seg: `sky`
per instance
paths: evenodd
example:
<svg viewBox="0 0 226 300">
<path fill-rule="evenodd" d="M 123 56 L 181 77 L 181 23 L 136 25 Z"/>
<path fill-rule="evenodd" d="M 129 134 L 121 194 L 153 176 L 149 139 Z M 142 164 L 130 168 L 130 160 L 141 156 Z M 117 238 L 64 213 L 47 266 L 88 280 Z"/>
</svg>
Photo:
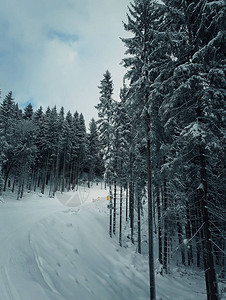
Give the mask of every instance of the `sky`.
<svg viewBox="0 0 226 300">
<path fill-rule="evenodd" d="M 41 104 L 44 109 L 56 105 L 58 110 L 64 105 L 66 113 L 69 109 L 73 114 L 77 109 L 78 113 L 83 113 L 87 124 L 93 116 L 97 120 L 97 111 L 94 107 L 99 101 L 99 91 L 98 87 L 106 70 L 110 71 L 114 85 L 114 99 L 119 99 L 119 93 L 123 78 L 126 71 L 121 64 L 126 49 L 119 37 L 128 37 L 128 33 L 123 29 L 123 20 L 125 23 L 130 0 L 12 0 L 2 1 L 0 7 L 0 88 L 2 92 L 2 99 L 11 90 L 16 101 L 22 109 L 30 102 L 36 110 Z"/>
</svg>

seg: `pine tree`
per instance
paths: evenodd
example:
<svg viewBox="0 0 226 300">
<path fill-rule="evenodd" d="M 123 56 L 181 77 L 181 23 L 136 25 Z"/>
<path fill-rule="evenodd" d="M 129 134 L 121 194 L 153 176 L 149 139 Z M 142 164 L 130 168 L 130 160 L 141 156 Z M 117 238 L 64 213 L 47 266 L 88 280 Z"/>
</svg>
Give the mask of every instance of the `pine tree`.
<svg viewBox="0 0 226 300">
<path fill-rule="evenodd" d="M 41 142 L 43 131 L 42 132 L 43 128 L 42 128 L 44 121 L 44 115 L 43 110 L 41 105 L 34 113 L 33 118 L 33 120 L 32 120 L 36 128 L 34 138 L 34 145 L 35 145 L 37 149 L 37 153 L 35 161 L 33 171 L 34 169 L 34 175 L 33 182 L 34 186 L 34 190 L 35 192 L 38 185 L 38 187 L 40 186 L 41 176 L 41 169 L 42 155 Z"/>
<path fill-rule="evenodd" d="M 73 116 L 72 133 L 73 131 L 72 149 L 72 161 L 73 165 L 72 180 L 72 189 L 74 189 L 76 185 L 77 184 L 78 184 L 79 163 L 79 134 L 78 136 L 79 130 L 79 113 L 76 111 Z"/>
<path fill-rule="evenodd" d="M 146 155 L 148 191 L 148 217 L 149 239 L 149 266 L 150 288 L 150 299 L 156 299 L 155 286 L 154 261 L 153 242 L 153 209 L 152 188 L 151 143 L 151 114 L 149 109 L 150 103 L 150 88 L 149 65 L 149 57 L 150 51 L 148 42 L 149 42 L 152 34 L 151 29 L 151 20 L 152 8 L 150 0 L 145 0 L 139 1 L 135 0 L 131 5 L 129 9 L 128 23 L 124 25 L 126 31 L 130 31 L 133 35 L 133 37 L 128 39 L 122 39 L 128 49 L 125 53 L 133 56 L 124 59 L 124 66 L 129 69 L 127 76 L 130 80 L 132 97 L 131 98 L 131 109 L 135 109 L 140 118 L 140 126 L 145 127 L 146 145 Z"/>
<path fill-rule="evenodd" d="M 2 201 L 3 187 L 3 182 L 2 169 L 2 165 L 4 154 L 4 138 L 0 129 L 0 150 L 1 148 L 0 157 L 0 201 Z"/>
<path fill-rule="evenodd" d="M 84 117 L 82 113 L 80 114 L 79 115 L 77 131 L 78 145 L 79 145 L 78 154 L 78 180 L 81 175 L 82 175 L 83 171 L 85 171 L 85 168 L 87 168 L 87 159 L 88 145 L 86 129 Z"/>
<path fill-rule="evenodd" d="M 105 162 L 105 182 L 111 185 L 111 175 L 112 173 L 111 168 L 110 147 L 110 143 L 112 136 L 112 127 L 113 105 L 113 101 L 112 97 L 113 91 L 113 84 L 110 73 L 108 70 L 104 73 L 104 77 L 99 87 L 100 91 L 100 103 L 96 107 L 98 111 L 98 118 L 99 116 L 98 125 L 98 129 L 100 133 L 100 140 L 102 147 L 103 151 L 103 155 Z"/>
<path fill-rule="evenodd" d="M 13 128 L 13 122 L 12 122 L 15 117 L 15 104 L 14 100 L 12 96 L 12 92 L 9 92 L 2 102 L 0 109 L 0 127 L 4 136 L 7 138 L 5 139 L 9 139 L 11 134 L 12 134 Z"/>
<path fill-rule="evenodd" d="M 103 162 L 101 156 L 101 150 L 98 132 L 97 127 L 97 125 L 94 119 L 92 118 L 90 123 L 89 125 L 88 144 L 88 166 L 89 170 L 88 181 L 88 185 L 90 188 L 90 182 L 92 182 L 96 175 L 97 176 L 101 176 L 101 175 L 103 171 Z"/>
<path fill-rule="evenodd" d="M 30 102 L 25 108 L 24 111 L 23 118 L 26 119 L 32 119 L 33 113 L 33 108 Z"/>
<path fill-rule="evenodd" d="M 73 116 L 69 111 L 64 118 L 64 109 L 62 106 L 59 115 L 55 105 L 51 110 L 49 106 L 44 114 L 41 106 L 35 113 L 31 104 L 26 107 L 23 114 L 18 105 L 14 103 L 11 91 L 5 98 L 0 107 L 0 133 L 1 157 L 1 168 L 4 179 L 4 190 L 11 185 L 11 177 L 13 180 L 12 192 L 18 186 L 17 199 L 22 198 L 25 187 L 31 190 L 33 184 L 34 192 L 39 186 L 43 194 L 47 185 L 49 188 L 49 196 L 53 196 L 57 190 L 69 190 L 79 184 L 79 178 L 88 170 L 87 161 L 87 155 L 88 143 L 84 117 L 76 112 Z M 98 157 L 98 166 L 95 166 L 94 174 L 103 172 L 102 158 Z"/>
<path fill-rule="evenodd" d="M 15 131 L 15 137 L 14 137 L 16 144 L 14 148 L 14 158 L 16 162 L 13 170 L 15 175 L 18 180 L 18 194 L 17 199 L 22 198 L 24 190 L 26 183 L 29 190 L 31 185 L 30 183 L 32 174 L 32 169 L 36 156 L 36 148 L 34 145 L 34 139 L 33 141 L 35 129 L 34 125 L 31 120 L 20 120 L 17 124 Z"/>
<path fill-rule="evenodd" d="M 103 157 L 105 164 L 105 172 L 104 176 L 105 180 L 105 189 L 107 184 L 109 185 L 110 193 L 110 211 L 109 230 L 109 234 L 112 238 L 112 231 L 113 227 L 112 220 L 112 208 L 113 210 L 112 201 L 113 197 L 112 196 L 112 187 L 111 187 L 113 180 L 112 160 L 111 153 L 112 155 L 111 148 L 111 141 L 113 137 L 113 129 L 112 125 L 113 111 L 113 101 L 112 97 L 113 91 L 113 84 L 110 73 L 108 70 L 103 74 L 103 78 L 99 87 L 100 91 L 100 103 L 95 107 L 98 111 L 98 115 L 99 119 L 98 122 L 98 126 L 100 141 L 102 149 Z"/>
<path fill-rule="evenodd" d="M 180 22 L 178 31 L 185 36 L 186 47 L 174 50 L 173 55 L 175 64 L 172 76 L 165 84 L 165 96 L 162 107 L 163 115 L 168 116 L 165 122 L 172 138 L 169 142 L 169 148 L 168 157 L 173 171 L 177 167 L 180 171 L 173 174 L 168 185 L 168 189 L 175 200 L 175 190 L 180 198 L 183 192 L 189 205 L 198 205 L 196 211 L 197 224 L 191 223 L 188 216 L 195 211 L 187 211 L 188 225 L 186 225 L 186 233 L 189 239 L 194 227 L 198 230 L 203 227 L 201 234 L 203 235 L 203 260 L 206 278 L 207 299 L 218 299 L 217 285 L 214 264 L 212 239 L 211 234 L 211 214 L 217 211 L 217 206 L 221 202 L 216 202 L 216 195 L 211 194 L 211 190 L 216 190 L 215 185 L 212 185 L 211 178 L 217 172 L 216 161 L 221 165 L 222 157 L 220 153 L 222 148 L 221 142 L 222 130 L 220 103 L 225 97 L 224 89 L 225 83 L 221 80 L 223 72 L 222 64 L 225 60 L 225 55 L 222 47 L 224 38 L 223 30 L 224 26 L 223 13 L 225 9 L 222 1 L 186 1 L 183 6 L 173 1 L 165 2 L 169 12 L 168 19 L 176 25 L 176 14 Z M 218 155 L 213 164 L 211 158 L 217 149 Z M 189 263 L 193 258 L 189 252 Z M 219 121 L 217 128 L 212 125 Z M 218 79 L 213 83 L 210 78 Z M 182 185 L 187 188 L 180 191 Z M 214 88 L 216 81 L 219 88 Z M 201 209 L 201 216 L 197 214 Z M 215 103 L 216 95 L 218 104 Z M 179 188 L 178 182 L 182 183 Z M 169 165 L 169 161 L 164 162 Z M 213 143 L 216 147 L 212 148 Z"/>
<path fill-rule="evenodd" d="M 7 183 L 10 176 L 10 173 L 15 164 L 16 160 L 15 161 L 14 150 L 15 142 L 13 137 L 16 126 L 17 125 L 15 121 L 15 104 L 14 100 L 12 96 L 12 92 L 9 92 L 5 98 L 4 99 L 0 107 L 0 131 L 2 132 L 3 140 L 4 154 L 5 158 L 2 166 L 4 179 L 4 185 L 3 190 L 6 191 Z"/>
<path fill-rule="evenodd" d="M 52 145 L 53 139 L 52 141 L 51 122 L 51 111 L 50 107 L 46 107 L 48 108 L 43 116 L 43 121 L 40 125 L 40 134 L 38 144 L 40 155 L 41 160 L 40 161 L 41 169 L 40 167 L 41 172 L 40 176 L 41 182 L 41 191 L 44 195 L 45 188 L 48 183 L 49 177 L 50 167 L 51 163 Z"/>
<path fill-rule="evenodd" d="M 131 135 L 130 128 L 130 117 L 126 109 L 125 102 L 126 104 L 127 94 L 128 90 L 125 83 L 123 87 L 120 91 L 120 96 L 121 102 L 116 102 L 114 116 L 115 121 L 113 125 L 118 127 L 118 136 L 117 134 L 118 140 L 118 169 L 116 170 L 118 179 L 117 183 L 120 187 L 120 205 L 119 210 L 120 208 L 119 225 L 119 243 L 122 247 L 122 239 L 123 231 L 122 233 L 123 213 L 122 215 L 123 209 L 123 200 L 124 196 L 123 194 L 123 190 L 126 190 L 126 214 L 125 219 L 128 220 L 128 194 L 129 174 L 128 169 L 129 171 L 129 163 L 128 165 L 130 154 L 129 156 L 130 150 Z"/>
</svg>

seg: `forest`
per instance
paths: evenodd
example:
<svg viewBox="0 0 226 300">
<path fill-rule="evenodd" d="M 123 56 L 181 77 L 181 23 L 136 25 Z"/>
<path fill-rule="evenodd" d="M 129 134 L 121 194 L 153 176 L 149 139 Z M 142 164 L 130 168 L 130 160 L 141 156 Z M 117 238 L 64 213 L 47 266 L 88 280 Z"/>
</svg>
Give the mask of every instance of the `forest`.
<svg viewBox="0 0 226 300">
<path fill-rule="evenodd" d="M 122 219 L 127 221 L 130 231 L 128 238 L 137 246 L 137 251 L 142 254 L 142 240 L 146 239 L 148 243 L 150 287 L 150 300 L 156 299 L 155 284 L 155 258 L 159 261 L 161 275 L 170 273 L 170 262 L 179 257 L 179 264 L 186 266 L 194 266 L 205 271 L 205 276 L 207 300 L 219 300 L 218 280 L 225 280 L 226 272 L 226 233 L 225 218 L 226 214 L 225 187 L 225 123 L 226 76 L 226 34 L 225 1 L 186 0 L 182 1 L 169 1 L 134 0 L 128 8 L 127 22 L 123 25 L 128 38 L 122 38 L 126 51 L 122 63 L 126 70 L 120 94 L 120 102 L 113 99 L 114 86 L 110 71 L 105 71 L 98 87 L 100 92 L 99 103 L 97 107 L 99 120 L 92 119 L 87 132 L 83 115 L 78 113 L 64 112 L 63 106 L 58 113 L 56 108 L 48 108 L 44 113 L 41 107 L 34 112 L 31 103 L 22 111 L 14 101 L 11 91 L 0 104 L 0 198 L 2 192 L 7 190 L 16 191 L 18 199 L 23 196 L 24 189 L 35 190 L 39 189 L 43 194 L 46 188 L 52 198 L 56 191 L 68 191 L 77 187 L 81 183 L 85 183 L 90 187 L 93 181 L 104 181 L 110 195 L 109 214 L 109 233 L 112 238 L 116 233 L 116 226 L 120 247 L 123 233 Z M 158 256 L 154 258 L 153 242 L 156 235 L 158 242 Z M 143 237 L 142 226 L 144 222 L 148 228 L 148 236 Z M 143 208 L 147 202 L 148 214 L 144 214 Z"/>
<path fill-rule="evenodd" d="M 81 180 L 86 180 L 82 174 L 86 173 L 86 178 L 89 182 L 96 178 L 101 178 L 104 170 L 103 160 L 101 155 L 96 122 L 92 118 L 89 128 L 89 135 L 86 131 L 85 121 L 83 115 L 76 112 L 72 115 L 69 110 L 65 116 L 63 106 L 58 114 L 56 107 L 50 109 L 49 106 L 44 113 L 41 107 L 34 112 L 31 104 L 26 105 L 23 113 L 12 97 L 12 92 L 9 92 L 2 102 L 0 110 L 1 150 L 1 165 L 3 176 L 1 185 L 3 192 L 10 188 L 13 193 L 16 185 L 17 187 L 17 199 L 22 198 L 24 189 L 32 190 L 36 191 L 38 187 L 43 195 L 47 186 L 49 196 L 54 196 L 55 192 L 59 190 L 62 192 L 71 190 L 76 188 Z"/>
</svg>

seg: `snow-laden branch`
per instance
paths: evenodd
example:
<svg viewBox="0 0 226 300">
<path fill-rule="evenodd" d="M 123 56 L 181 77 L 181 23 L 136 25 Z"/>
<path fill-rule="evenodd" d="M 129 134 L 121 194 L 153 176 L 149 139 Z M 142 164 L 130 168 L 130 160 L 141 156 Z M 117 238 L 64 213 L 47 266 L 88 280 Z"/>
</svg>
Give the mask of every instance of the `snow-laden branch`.
<svg viewBox="0 0 226 300">
<path fill-rule="evenodd" d="M 226 252 L 222 249 L 211 239 L 209 240 L 223 253 L 226 257 Z"/>
<path fill-rule="evenodd" d="M 203 223 L 200 227 L 195 233 L 188 241 L 187 239 L 185 243 L 185 240 L 177 246 L 175 250 L 171 252 L 171 253 L 175 252 L 179 249 L 182 244 L 188 245 L 191 241 L 198 233 L 202 228 L 203 227 L 205 223 Z"/>
</svg>

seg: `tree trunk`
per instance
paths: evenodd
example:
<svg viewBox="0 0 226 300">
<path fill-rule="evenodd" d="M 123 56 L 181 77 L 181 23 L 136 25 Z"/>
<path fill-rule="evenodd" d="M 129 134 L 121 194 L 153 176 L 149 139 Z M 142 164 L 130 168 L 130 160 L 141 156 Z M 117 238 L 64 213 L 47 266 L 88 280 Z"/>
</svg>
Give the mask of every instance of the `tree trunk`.
<svg viewBox="0 0 226 300">
<path fill-rule="evenodd" d="M 73 163 L 73 168 L 72 183 L 72 190 L 76 189 L 75 188 L 76 182 L 76 171 L 77 173 L 76 169 L 77 165 L 76 161 L 77 161 L 75 157 Z"/>
<path fill-rule="evenodd" d="M 7 183 L 10 171 L 13 165 L 13 163 L 11 163 L 8 169 L 5 173 L 5 178 L 3 191 L 5 192 L 6 191 Z"/>
<path fill-rule="evenodd" d="M 114 185 L 114 199 L 113 214 L 113 234 L 117 233 L 116 232 L 116 206 L 117 190 L 117 185 L 115 180 Z"/>
<path fill-rule="evenodd" d="M 140 192 L 138 189 L 137 198 L 137 206 L 138 210 L 137 211 L 138 217 L 137 221 L 138 231 L 138 253 L 142 254 L 141 253 L 141 201 Z"/>
<path fill-rule="evenodd" d="M 72 184 L 73 180 L 72 178 L 73 176 L 73 161 L 71 158 L 69 166 L 69 176 L 68 187 L 68 191 L 72 190 L 71 189 Z M 70 159 L 72 156 L 72 151 L 70 154 Z"/>
<path fill-rule="evenodd" d="M 202 145 L 202 138 L 200 135 L 199 140 L 199 148 L 198 146 L 199 154 L 199 166 L 200 184 L 197 190 L 198 198 L 200 202 L 202 218 L 204 224 L 203 229 L 204 238 L 203 245 L 204 246 L 203 251 L 203 256 L 205 275 L 206 286 L 207 296 L 207 300 L 218 300 L 219 298 L 217 281 L 214 263 L 213 251 L 212 246 L 211 239 L 210 226 L 210 222 L 208 210 L 207 195 L 207 184 L 206 161 L 204 148 Z M 200 127 L 203 122 L 203 115 L 200 99 L 198 101 L 198 106 L 196 112 L 197 122 Z"/>
<path fill-rule="evenodd" d="M 109 188 L 110 190 L 109 194 L 110 192 L 110 219 L 109 230 L 109 234 L 111 238 L 112 236 L 112 193 L 111 184 Z"/>
<path fill-rule="evenodd" d="M 214 264 L 213 250 L 212 247 L 210 229 L 209 215 L 207 207 L 208 206 L 207 201 L 207 185 L 206 164 L 204 151 L 201 145 L 199 146 L 200 160 L 200 175 L 201 183 L 198 189 L 198 193 L 200 201 L 201 207 L 202 216 L 204 224 L 203 230 L 204 236 L 204 243 L 203 256 L 205 272 L 205 276 L 207 296 L 207 300 L 219 300 L 217 281 Z"/>
<path fill-rule="evenodd" d="M 164 177 L 163 190 L 163 202 L 164 216 L 165 214 L 164 221 L 164 232 L 163 245 L 163 268 L 167 274 L 168 268 L 168 244 L 167 227 L 167 199 L 166 184 L 166 180 Z"/>
<path fill-rule="evenodd" d="M 131 180 L 130 184 L 129 193 L 129 201 L 130 205 L 129 210 L 130 220 L 131 236 L 131 241 L 134 245 L 134 236 L 133 238 L 134 232 L 134 184 Z"/>
<path fill-rule="evenodd" d="M 190 210 L 187 202 L 186 205 L 186 216 L 187 222 L 185 227 L 186 233 L 186 238 L 189 240 L 192 236 L 191 227 L 190 214 Z M 193 252 L 192 245 L 188 245 L 190 246 L 188 250 L 187 249 L 187 254 L 188 266 L 193 265 Z"/>
<path fill-rule="evenodd" d="M 34 177 L 34 192 L 36 192 L 38 177 L 39 179 L 39 170 L 40 169 L 36 170 Z"/>
<path fill-rule="evenodd" d="M 183 265 L 186 265 L 185 258 L 185 252 L 183 248 L 183 238 L 182 227 L 180 223 L 179 215 L 177 213 L 177 224 L 178 240 L 179 244 L 181 248 L 181 261 Z"/>
<path fill-rule="evenodd" d="M 120 215 L 119 230 L 119 245 L 122 246 L 122 184 L 120 187 Z"/>
<path fill-rule="evenodd" d="M 76 191 L 78 191 L 79 181 L 79 174 L 80 162 L 79 158 L 78 158 L 76 166 Z"/>
<path fill-rule="evenodd" d="M 19 185 L 17 196 L 17 200 L 19 200 L 21 189 L 21 182 Z"/>
<path fill-rule="evenodd" d="M 126 223 L 128 220 L 128 187 L 126 187 Z"/>
<path fill-rule="evenodd" d="M 12 189 L 13 194 L 14 193 L 16 181 L 16 176 L 14 176 L 13 184 Z"/>
<path fill-rule="evenodd" d="M 35 173 L 34 168 L 32 168 L 32 172 L 31 170 L 29 177 L 28 175 L 27 187 L 29 191 L 31 191 L 33 179 L 34 179 Z"/>
<path fill-rule="evenodd" d="M 63 193 L 65 188 L 65 178 L 66 164 L 66 153 L 65 155 L 66 151 L 64 149 L 64 156 L 63 165 L 63 169 L 62 180 L 61 193 Z"/>
<path fill-rule="evenodd" d="M 58 188 L 58 183 L 59 169 L 60 151 L 59 141 L 58 141 L 57 156 L 55 170 L 54 186 L 53 194 L 54 196 Z"/>
<path fill-rule="evenodd" d="M 201 268 L 201 259 L 202 243 L 203 239 L 202 236 L 203 232 L 201 229 L 196 235 L 196 240 L 195 238 L 196 244 L 196 266 L 199 268 Z M 202 225 L 202 219 L 200 209 L 200 204 L 198 201 L 197 197 L 194 198 L 196 204 L 195 205 L 195 212 L 194 210 L 195 220 L 193 221 L 194 223 L 194 231 L 193 235 L 197 232 Z"/>
<path fill-rule="evenodd" d="M 162 221 L 161 217 L 160 196 L 160 190 L 158 185 L 157 188 L 157 205 L 158 221 L 158 259 L 161 265 L 162 263 L 163 265 L 162 254 Z"/>
<path fill-rule="evenodd" d="M 21 187 L 20 196 L 21 199 L 23 197 L 24 189 L 24 179 L 23 179 Z"/>
<path fill-rule="evenodd" d="M 44 175 L 42 176 L 44 176 L 43 180 L 42 185 L 41 193 L 44 194 L 45 187 L 47 178 L 48 170 L 49 157 L 49 153 L 48 153 L 46 161 L 46 166 L 44 171 Z"/>
<path fill-rule="evenodd" d="M 150 116 L 147 112 L 146 123 L 147 121 L 147 133 L 146 131 L 147 137 L 147 171 L 148 191 L 148 226 L 149 246 L 149 271 L 150 291 L 150 300 L 156 300 L 155 283 L 154 262 L 153 235 L 153 209 L 152 188 L 151 167 L 151 154 L 150 133 Z"/>
<path fill-rule="evenodd" d="M 2 197 L 3 189 L 3 184 L 2 171 L 2 167 L 0 162 L 0 199 Z"/>
<path fill-rule="evenodd" d="M 55 165 L 55 160 L 57 159 L 53 159 L 52 166 L 52 168 L 50 170 L 50 178 L 49 191 L 49 195 L 50 197 L 54 196 L 55 192 L 54 190 L 55 186 L 54 187 L 55 177 L 54 175 L 55 171 L 54 173 Z"/>
</svg>

